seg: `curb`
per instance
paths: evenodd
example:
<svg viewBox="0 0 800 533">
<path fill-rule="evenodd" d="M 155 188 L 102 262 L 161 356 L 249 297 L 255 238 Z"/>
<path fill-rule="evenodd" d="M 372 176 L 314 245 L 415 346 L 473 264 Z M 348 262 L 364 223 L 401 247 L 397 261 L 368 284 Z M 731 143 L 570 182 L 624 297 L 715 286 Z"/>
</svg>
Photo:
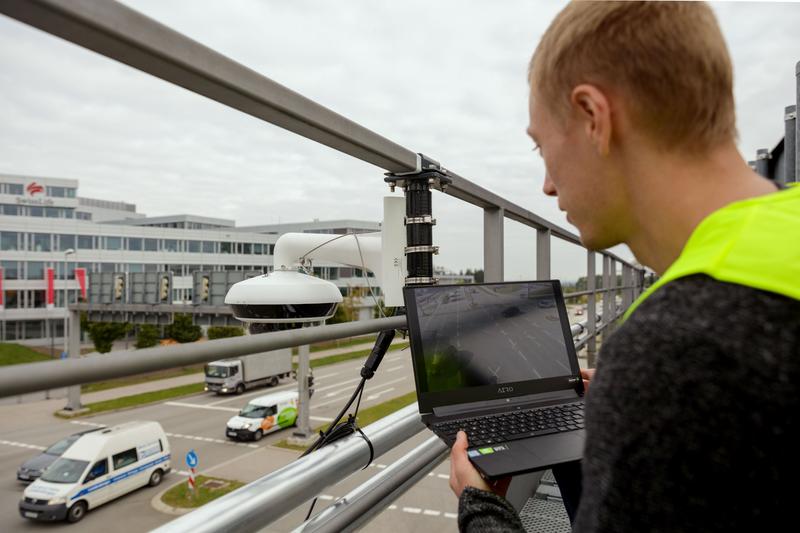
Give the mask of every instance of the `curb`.
<svg viewBox="0 0 800 533">
<path fill-rule="evenodd" d="M 185 508 L 173 507 L 166 504 L 161 500 L 162 496 L 169 490 L 185 481 L 184 479 L 163 489 L 151 499 L 151 505 L 155 510 L 168 515 L 179 516 L 186 514 L 195 510 L 200 507 L 194 508 Z"/>
</svg>

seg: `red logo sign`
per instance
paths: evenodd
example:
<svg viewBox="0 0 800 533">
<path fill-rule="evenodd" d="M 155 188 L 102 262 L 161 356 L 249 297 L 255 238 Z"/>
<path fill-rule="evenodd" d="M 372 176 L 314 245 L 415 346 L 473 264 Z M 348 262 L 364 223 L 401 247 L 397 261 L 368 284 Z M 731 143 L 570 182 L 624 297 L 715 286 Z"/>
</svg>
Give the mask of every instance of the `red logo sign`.
<svg viewBox="0 0 800 533">
<path fill-rule="evenodd" d="M 35 182 L 31 182 L 26 188 L 27 191 L 30 196 L 32 196 L 38 193 L 43 193 L 45 189 L 42 185 L 38 184 Z"/>
</svg>

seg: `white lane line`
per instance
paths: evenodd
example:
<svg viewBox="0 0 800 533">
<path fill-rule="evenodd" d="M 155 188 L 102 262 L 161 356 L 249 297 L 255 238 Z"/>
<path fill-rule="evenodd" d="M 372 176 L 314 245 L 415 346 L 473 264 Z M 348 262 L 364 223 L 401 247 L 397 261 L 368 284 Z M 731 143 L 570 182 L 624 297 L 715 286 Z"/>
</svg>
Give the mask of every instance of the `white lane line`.
<svg viewBox="0 0 800 533">
<path fill-rule="evenodd" d="M 393 504 L 388 507 L 389 510 L 396 510 L 397 508 L 397 506 Z"/>
<path fill-rule="evenodd" d="M 0 440 L 0 444 L 3 444 L 11 446 L 25 448 L 30 449 L 41 450 L 43 451 L 47 447 L 30 444 L 18 442 L 14 441 Z"/>
<path fill-rule="evenodd" d="M 400 365 L 398 366 L 386 369 L 385 368 L 385 372 L 391 372 L 405 368 L 405 365 Z"/>
<path fill-rule="evenodd" d="M 318 497 L 319 499 L 327 501 L 330 501 L 334 499 L 334 496 L 331 495 L 321 494 Z"/>
<path fill-rule="evenodd" d="M 442 514 L 441 511 L 432 510 L 428 509 L 425 509 L 423 512 L 424 515 L 429 516 L 439 516 Z"/>
<path fill-rule="evenodd" d="M 457 514 L 448 512 L 445 512 L 444 515 L 445 518 L 456 519 L 457 519 Z"/>
<path fill-rule="evenodd" d="M 328 422 L 330 422 L 334 419 L 327 417 L 313 416 L 309 416 L 309 419 L 315 421 Z"/>
<path fill-rule="evenodd" d="M 297 388 L 297 382 L 292 382 L 287 384 L 282 385 L 272 388 L 266 388 L 262 390 L 258 390 L 245 394 L 229 397 L 206 404 L 212 406 L 243 399 L 266 394 L 273 391 Z M 318 381 L 340 374 L 340 372 L 331 372 L 331 373 L 315 376 L 315 380 Z"/>
<path fill-rule="evenodd" d="M 73 424 L 86 426 L 95 427 L 106 427 L 104 426 L 106 425 L 97 423 L 84 421 L 69 421 Z"/>
<path fill-rule="evenodd" d="M 441 474 L 437 474 L 437 477 L 441 479 L 449 480 L 450 476 L 449 475 Z"/>
<path fill-rule="evenodd" d="M 211 404 L 206 405 L 200 404 L 196 404 L 184 402 L 175 402 L 170 401 L 164 402 L 164 406 L 165 405 L 190 408 L 212 410 L 216 410 L 230 412 L 239 412 L 239 409 L 230 407 L 221 407 L 215 406 Z"/>
<path fill-rule="evenodd" d="M 359 377 L 357 378 L 341 382 L 324 387 L 319 388 L 315 388 L 317 393 L 327 390 L 340 387 L 344 385 L 355 383 L 360 381 L 362 379 Z"/>
<path fill-rule="evenodd" d="M 394 387 L 390 387 L 390 388 L 380 391 L 370 395 L 365 399 L 368 400 L 373 400 L 378 398 L 382 395 L 392 391 L 396 389 Z"/>
<path fill-rule="evenodd" d="M 412 514 L 420 514 L 422 511 L 422 509 L 413 507 L 403 507 L 401 511 Z"/>
</svg>

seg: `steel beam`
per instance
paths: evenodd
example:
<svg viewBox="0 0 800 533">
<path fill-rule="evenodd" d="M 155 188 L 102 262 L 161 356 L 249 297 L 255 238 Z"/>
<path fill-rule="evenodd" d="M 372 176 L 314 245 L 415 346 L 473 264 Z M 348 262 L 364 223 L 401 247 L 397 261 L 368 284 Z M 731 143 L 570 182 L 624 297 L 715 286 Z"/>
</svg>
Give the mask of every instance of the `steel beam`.
<svg viewBox="0 0 800 533">
<path fill-rule="evenodd" d="M 336 442 L 297 460 L 188 514 L 174 520 L 154 530 L 159 533 L 185 532 L 202 533 L 235 531 L 239 533 L 258 531 L 272 523 L 321 492 L 327 487 L 335 484 L 365 467 L 371 458 L 367 442 L 359 433 Z M 414 403 L 364 428 L 363 432 L 373 445 L 375 459 L 425 429 L 419 417 L 418 406 Z"/>
<path fill-rule="evenodd" d="M 796 148 L 797 142 L 796 138 L 797 130 L 797 106 L 793 105 L 785 107 L 785 116 L 784 159 L 784 179 L 783 183 L 791 183 L 797 181 L 796 172 L 797 163 L 796 160 Z"/>
<path fill-rule="evenodd" d="M 483 246 L 484 262 L 484 282 L 498 282 L 503 281 L 504 273 L 504 214 L 503 209 L 488 207 L 484 209 L 484 242 Z"/>
<path fill-rule="evenodd" d="M 134 352 L 126 351 L 111 352 L 107 354 L 73 359 L 14 365 L 5 368 L 0 374 L 0 397 L 12 396 L 47 389 L 94 382 L 158 370 L 207 362 L 219 359 L 286 348 L 328 340 L 350 337 L 390 329 L 406 328 L 406 316 L 392 317 L 282 331 L 195 343 L 139 349 Z"/>
<path fill-rule="evenodd" d="M 80 350 L 80 336 L 81 332 L 80 323 L 80 312 L 71 309 L 69 312 L 68 332 L 64 333 L 68 335 L 68 356 L 70 360 L 77 360 L 81 357 Z M 67 404 L 64 410 L 73 411 L 77 411 L 82 408 L 81 399 L 81 388 L 80 384 L 68 386 Z"/>
<path fill-rule="evenodd" d="M 332 533 L 356 531 L 366 524 L 447 457 L 449 449 L 439 438 L 434 436 L 425 441 L 363 484 L 339 499 L 315 517 L 294 530 L 295 533 L 306 532 L 328 532 Z"/>
</svg>

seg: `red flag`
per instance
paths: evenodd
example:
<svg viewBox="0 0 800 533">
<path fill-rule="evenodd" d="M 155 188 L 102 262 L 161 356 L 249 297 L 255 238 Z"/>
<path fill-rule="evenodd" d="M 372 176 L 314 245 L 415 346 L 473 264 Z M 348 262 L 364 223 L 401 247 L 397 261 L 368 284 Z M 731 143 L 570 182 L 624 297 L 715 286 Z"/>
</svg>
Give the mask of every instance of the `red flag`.
<svg viewBox="0 0 800 533">
<path fill-rule="evenodd" d="M 74 268 L 75 277 L 79 284 L 81 295 L 81 299 L 85 301 L 87 298 L 86 270 L 85 268 L 84 268 Z"/>
<path fill-rule="evenodd" d="M 54 308 L 54 268 L 47 268 L 46 275 L 47 282 L 46 305 L 47 308 Z"/>
</svg>

